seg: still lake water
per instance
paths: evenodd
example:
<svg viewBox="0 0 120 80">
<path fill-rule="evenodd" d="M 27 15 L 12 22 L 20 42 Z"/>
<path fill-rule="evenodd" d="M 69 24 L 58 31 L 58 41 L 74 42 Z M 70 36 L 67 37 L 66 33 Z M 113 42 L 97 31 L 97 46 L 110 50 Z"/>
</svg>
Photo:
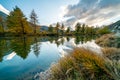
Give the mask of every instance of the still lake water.
<svg viewBox="0 0 120 80">
<path fill-rule="evenodd" d="M 60 38 L 52 37 L 13 37 L 9 38 L 7 37 L 5 38 L 0 38 L 0 80 L 29 80 L 33 79 L 34 75 L 43 71 L 44 71 L 50 67 L 50 65 L 56 62 L 62 57 L 64 57 L 67 53 L 68 52 L 72 50 L 76 45 L 86 43 L 88 41 L 90 41 L 94 38 L 88 37 L 64 37 Z"/>
</svg>

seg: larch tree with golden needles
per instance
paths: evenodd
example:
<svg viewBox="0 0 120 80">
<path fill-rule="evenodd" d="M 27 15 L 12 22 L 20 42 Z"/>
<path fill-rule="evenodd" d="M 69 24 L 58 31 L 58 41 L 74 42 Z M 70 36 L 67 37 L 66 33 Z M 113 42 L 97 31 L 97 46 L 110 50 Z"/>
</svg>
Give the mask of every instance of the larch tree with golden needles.
<svg viewBox="0 0 120 80">
<path fill-rule="evenodd" d="M 30 29 L 29 25 L 27 21 L 27 19 L 24 15 L 20 8 L 19 8 L 16 6 L 13 11 L 11 11 L 9 16 L 7 18 L 7 26 L 10 32 L 12 32 L 24 34 L 29 33 Z"/>
<path fill-rule="evenodd" d="M 4 28 L 3 19 L 0 15 L 0 30 L 3 34 L 4 32 Z"/>
</svg>

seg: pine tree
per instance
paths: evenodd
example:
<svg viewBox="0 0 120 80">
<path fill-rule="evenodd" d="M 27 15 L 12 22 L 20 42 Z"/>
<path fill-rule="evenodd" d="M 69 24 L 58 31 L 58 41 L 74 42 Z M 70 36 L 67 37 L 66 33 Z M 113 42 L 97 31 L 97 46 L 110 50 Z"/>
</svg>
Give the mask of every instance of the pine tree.
<svg viewBox="0 0 120 80">
<path fill-rule="evenodd" d="M 81 24 L 79 23 L 77 23 L 75 27 L 75 31 L 78 33 L 79 33 L 81 28 Z"/>
<path fill-rule="evenodd" d="M 49 32 L 52 33 L 53 33 L 53 26 L 51 24 L 48 29 Z"/>
<path fill-rule="evenodd" d="M 81 34 L 85 34 L 85 29 L 86 25 L 84 23 L 81 28 Z"/>
<path fill-rule="evenodd" d="M 70 32 L 70 27 L 68 27 L 66 31 L 67 34 L 71 33 Z"/>
<path fill-rule="evenodd" d="M 38 21 L 37 17 L 38 19 L 37 15 L 33 9 L 30 15 L 31 20 L 30 21 L 34 26 L 34 34 L 36 34 L 36 29 Z"/>
<path fill-rule="evenodd" d="M 62 36 L 64 34 L 64 30 L 65 28 L 64 24 L 62 24 L 61 28 Z"/>
<path fill-rule="evenodd" d="M 61 24 L 57 23 L 55 29 L 55 30 L 57 34 L 58 35 L 59 35 L 59 31 L 60 25 Z"/>
</svg>

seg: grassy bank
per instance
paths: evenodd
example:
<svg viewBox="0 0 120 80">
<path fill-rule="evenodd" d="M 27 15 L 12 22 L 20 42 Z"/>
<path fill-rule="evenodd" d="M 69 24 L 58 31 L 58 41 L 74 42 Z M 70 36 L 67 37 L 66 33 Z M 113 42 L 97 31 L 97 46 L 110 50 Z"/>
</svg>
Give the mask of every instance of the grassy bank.
<svg viewBox="0 0 120 80">
<path fill-rule="evenodd" d="M 100 46 L 103 47 L 113 47 L 120 48 L 120 38 L 115 36 L 114 34 L 108 34 L 104 35 L 97 39 L 96 40 L 95 42 Z"/>
<path fill-rule="evenodd" d="M 115 50 L 117 49 L 109 48 L 102 49 L 103 54 L 102 56 L 97 54 L 97 53 L 91 51 L 83 48 L 76 48 L 71 54 L 61 59 L 58 63 L 59 64 L 54 65 L 51 69 L 51 73 L 52 75 L 50 79 L 51 80 L 118 80 L 120 79 L 119 74 L 116 73 L 119 73 L 120 69 L 120 63 L 117 63 L 117 65 L 113 65 L 114 63 L 113 59 L 110 59 L 110 55 L 114 54 L 113 53 L 117 54 L 120 53 Z M 116 70 L 118 71 L 115 71 Z"/>
</svg>

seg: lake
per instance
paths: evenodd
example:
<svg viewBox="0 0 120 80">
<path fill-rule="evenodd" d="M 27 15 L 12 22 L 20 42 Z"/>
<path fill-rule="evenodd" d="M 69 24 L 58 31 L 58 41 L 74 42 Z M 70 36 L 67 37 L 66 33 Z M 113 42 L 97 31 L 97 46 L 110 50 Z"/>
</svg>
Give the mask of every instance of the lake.
<svg viewBox="0 0 120 80">
<path fill-rule="evenodd" d="M 62 57 L 63 57 L 69 53 L 66 53 L 72 51 L 73 48 L 80 44 L 87 43 L 85 42 L 93 40 L 93 37 L 78 37 L 78 36 L 76 37 L 41 37 L 0 37 L 0 80 L 24 80 L 33 79 L 34 75 L 43 71 L 47 70 L 50 66 L 50 65 L 55 63 Z"/>
</svg>

